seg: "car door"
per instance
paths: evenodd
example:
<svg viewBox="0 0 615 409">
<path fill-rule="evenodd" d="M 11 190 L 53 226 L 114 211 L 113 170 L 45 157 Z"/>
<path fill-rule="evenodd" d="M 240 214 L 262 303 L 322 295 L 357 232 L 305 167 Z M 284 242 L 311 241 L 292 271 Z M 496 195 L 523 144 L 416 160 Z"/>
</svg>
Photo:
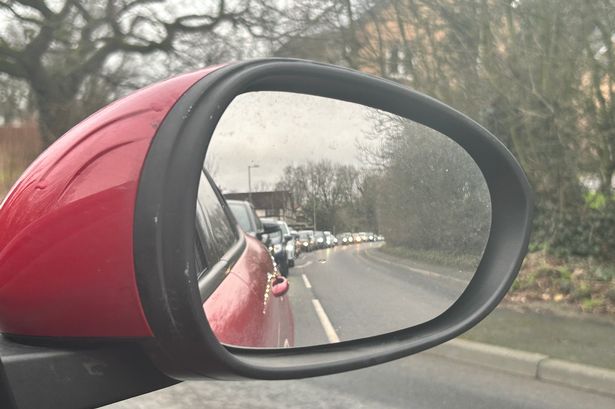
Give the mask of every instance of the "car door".
<svg viewBox="0 0 615 409">
<path fill-rule="evenodd" d="M 259 240 L 238 230 L 235 221 L 219 192 L 207 174 L 203 173 L 200 181 L 197 208 L 196 262 L 201 272 L 200 277 L 207 273 L 209 267 L 222 258 L 236 240 L 237 234 L 244 234 L 246 243 L 243 252 L 222 283 L 206 301 L 204 305 L 205 312 L 215 333 L 222 342 L 233 345 L 244 345 L 246 342 L 258 347 L 274 347 L 294 345 L 294 329 L 292 312 L 288 296 L 284 295 L 277 297 L 272 295 L 272 283 L 277 274 L 268 251 Z"/>
</svg>

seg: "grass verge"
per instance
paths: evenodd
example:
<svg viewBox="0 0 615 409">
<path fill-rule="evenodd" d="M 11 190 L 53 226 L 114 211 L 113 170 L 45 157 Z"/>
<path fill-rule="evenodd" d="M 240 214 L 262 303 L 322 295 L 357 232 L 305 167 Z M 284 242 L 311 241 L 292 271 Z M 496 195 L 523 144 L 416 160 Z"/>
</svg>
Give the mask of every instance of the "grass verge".
<svg viewBox="0 0 615 409">
<path fill-rule="evenodd" d="M 430 250 L 421 250 L 385 244 L 378 250 L 390 255 L 415 261 L 423 263 L 442 266 L 469 271 L 475 270 L 480 260 L 480 257 L 466 254 L 462 255 L 453 254 L 446 252 Z"/>
<path fill-rule="evenodd" d="M 528 254 L 517 278 L 507 296 L 508 301 L 521 305 L 529 303 L 546 302 L 573 308 L 577 311 L 615 316 L 615 264 L 603 262 L 599 263 L 586 258 L 572 258 L 564 260 L 550 256 L 541 251 Z"/>
<path fill-rule="evenodd" d="M 615 349 L 613 345 L 615 338 L 615 320 L 608 317 L 598 317 L 584 313 L 560 313 L 557 308 L 545 308 L 539 305 L 523 306 L 507 303 L 492 312 L 488 317 L 475 327 L 460 337 L 466 339 L 531 352 L 541 353 L 551 357 L 615 370 Z"/>
</svg>

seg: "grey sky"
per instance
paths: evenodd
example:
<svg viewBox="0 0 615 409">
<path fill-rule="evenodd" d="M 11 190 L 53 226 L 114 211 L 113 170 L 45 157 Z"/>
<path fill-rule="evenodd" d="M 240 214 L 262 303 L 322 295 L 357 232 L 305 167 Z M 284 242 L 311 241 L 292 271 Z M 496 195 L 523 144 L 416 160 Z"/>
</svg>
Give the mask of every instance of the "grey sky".
<svg viewBox="0 0 615 409">
<path fill-rule="evenodd" d="M 225 191 L 248 191 L 248 164 L 258 164 L 259 168 L 252 170 L 252 189 L 264 182 L 271 185 L 279 180 L 285 166 L 326 159 L 335 163 L 361 165 L 356 142 L 368 143 L 367 136 L 373 133 L 372 121 L 377 110 L 352 103 L 309 95 L 267 91 L 249 93 L 238 96 L 226 110 L 216 129 L 207 155 L 206 164 L 219 186 Z"/>
</svg>

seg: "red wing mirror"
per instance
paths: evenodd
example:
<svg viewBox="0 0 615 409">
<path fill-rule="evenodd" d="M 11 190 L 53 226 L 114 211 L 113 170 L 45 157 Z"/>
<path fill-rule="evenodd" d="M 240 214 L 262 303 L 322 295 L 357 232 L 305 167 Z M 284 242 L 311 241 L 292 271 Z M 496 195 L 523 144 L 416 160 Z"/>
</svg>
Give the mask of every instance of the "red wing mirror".
<svg viewBox="0 0 615 409">
<path fill-rule="evenodd" d="M 0 208 L 0 331 L 24 339 L 134 339 L 162 371 L 176 379 L 215 376 L 285 379 L 333 373 L 373 365 L 421 351 L 457 336 L 483 319 L 501 300 L 516 275 L 527 248 L 532 206 L 529 184 L 514 157 L 493 135 L 465 116 L 438 101 L 391 82 L 342 68 L 298 60 L 268 59 L 232 64 L 180 76 L 147 88 L 106 107 L 68 132 L 35 161 L 13 188 Z M 276 226 L 265 244 L 251 235 L 255 224 Z M 296 233 L 301 245 L 287 239 Z"/>
<path fill-rule="evenodd" d="M 135 207 L 141 172 L 152 141 L 161 123 L 182 94 L 211 70 L 204 70 L 175 78 L 135 93 L 98 112 L 72 129 L 37 158 L 8 194 L 0 210 L 0 330 L 6 334 L 39 337 L 107 338 L 112 337 L 152 337 L 153 333 L 143 310 L 135 271 L 133 247 Z"/>
</svg>

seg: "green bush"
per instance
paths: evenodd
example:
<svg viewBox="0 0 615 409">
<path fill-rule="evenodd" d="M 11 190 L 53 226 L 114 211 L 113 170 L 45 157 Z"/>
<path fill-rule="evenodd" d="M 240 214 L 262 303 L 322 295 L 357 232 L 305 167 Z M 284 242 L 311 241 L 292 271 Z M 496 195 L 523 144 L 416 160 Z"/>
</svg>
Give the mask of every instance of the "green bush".
<svg viewBox="0 0 615 409">
<path fill-rule="evenodd" d="M 537 289 L 538 287 L 535 274 L 528 274 L 519 276 L 515 282 L 516 286 L 513 286 L 513 289 L 518 290 L 526 290 Z"/>
<path fill-rule="evenodd" d="M 615 279 L 615 264 L 600 264 L 595 270 L 595 275 L 599 280 L 606 281 L 610 281 L 614 279 Z"/>
<path fill-rule="evenodd" d="M 607 204 L 609 198 L 600 192 L 586 192 L 584 196 L 585 202 L 587 205 L 589 207 L 596 210 L 603 209 Z"/>
<path fill-rule="evenodd" d="M 583 300 L 588 299 L 591 297 L 591 291 L 590 287 L 585 284 L 581 284 L 581 285 L 573 287 L 572 295 L 575 300 L 579 301 Z"/>
<path fill-rule="evenodd" d="M 603 299 L 591 299 L 591 298 L 583 301 L 581 304 L 582 309 L 587 312 L 591 312 L 597 309 L 599 309 L 603 307 L 605 303 Z"/>
<path fill-rule="evenodd" d="M 561 279 L 559 283 L 559 291 L 564 294 L 568 294 L 571 292 L 572 288 L 572 284 L 570 280 Z"/>
<path fill-rule="evenodd" d="M 615 261 L 615 200 L 609 199 L 596 200 L 576 214 L 565 215 L 557 226 L 551 226 L 548 222 L 549 218 L 545 216 L 546 210 L 537 209 L 537 215 L 535 219 L 533 240 L 537 243 L 531 247 L 542 246 L 549 254 L 564 258 L 573 256 L 584 257 L 592 257 L 598 260 L 607 261 Z M 609 271 L 608 276 L 613 277 L 615 273 Z M 599 206 L 594 202 L 599 202 Z"/>
</svg>

